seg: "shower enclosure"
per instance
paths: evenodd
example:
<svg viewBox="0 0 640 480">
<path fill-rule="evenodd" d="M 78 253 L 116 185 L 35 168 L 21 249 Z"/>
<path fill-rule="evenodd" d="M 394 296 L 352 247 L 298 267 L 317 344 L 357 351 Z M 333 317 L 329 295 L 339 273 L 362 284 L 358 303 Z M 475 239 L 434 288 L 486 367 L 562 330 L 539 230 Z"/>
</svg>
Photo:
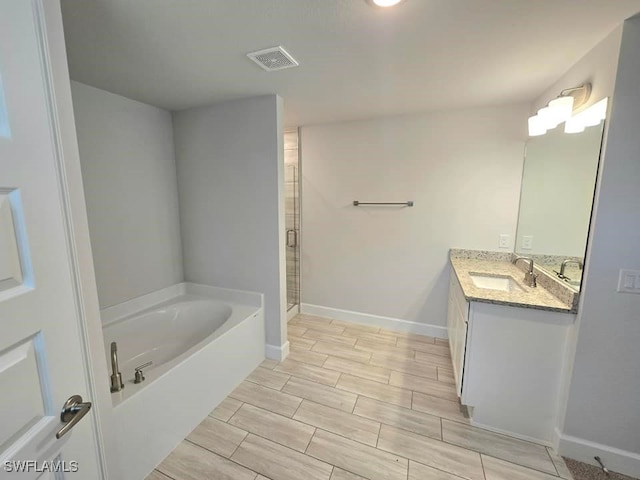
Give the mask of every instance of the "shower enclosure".
<svg viewBox="0 0 640 480">
<path fill-rule="evenodd" d="M 286 129 L 284 136 L 285 190 L 286 266 L 287 288 L 287 311 L 293 314 L 298 311 L 300 300 L 300 198 L 299 165 L 299 133 L 297 129 Z"/>
</svg>

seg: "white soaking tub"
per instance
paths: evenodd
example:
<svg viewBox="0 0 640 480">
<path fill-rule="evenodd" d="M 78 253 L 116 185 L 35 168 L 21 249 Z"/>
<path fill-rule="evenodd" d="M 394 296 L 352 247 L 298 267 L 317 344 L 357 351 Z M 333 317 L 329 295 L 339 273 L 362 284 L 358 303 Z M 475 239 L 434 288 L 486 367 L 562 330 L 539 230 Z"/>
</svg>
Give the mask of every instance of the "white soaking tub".
<svg viewBox="0 0 640 480">
<path fill-rule="evenodd" d="M 112 393 L 114 426 L 119 472 L 113 472 L 121 480 L 138 480 L 142 479 L 228 395 L 265 357 L 265 338 L 262 294 L 184 283 L 102 310 L 104 340 L 109 368 L 111 368 L 110 347 L 112 341 L 117 343 L 119 367 L 125 387 L 121 392 Z M 149 367 L 143 369 L 145 382 L 134 384 L 134 368 L 152 361 Z"/>
</svg>

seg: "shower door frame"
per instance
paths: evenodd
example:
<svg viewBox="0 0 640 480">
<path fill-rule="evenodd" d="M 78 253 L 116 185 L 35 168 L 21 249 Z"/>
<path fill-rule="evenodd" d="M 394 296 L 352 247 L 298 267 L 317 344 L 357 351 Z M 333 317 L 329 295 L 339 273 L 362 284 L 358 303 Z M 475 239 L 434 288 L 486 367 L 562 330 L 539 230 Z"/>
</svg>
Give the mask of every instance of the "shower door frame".
<svg viewBox="0 0 640 480">
<path fill-rule="evenodd" d="M 287 279 L 286 283 L 287 287 L 286 295 L 287 297 L 287 321 L 300 312 L 302 288 L 301 273 L 301 232 L 302 220 L 301 197 L 302 193 L 301 170 L 301 141 L 300 128 L 296 128 L 295 131 L 297 138 L 297 165 L 291 164 L 285 164 L 285 169 L 291 167 L 296 168 L 296 173 L 294 185 L 297 189 L 294 196 L 294 214 L 293 229 L 288 229 L 285 221 L 285 236 L 287 253 L 289 248 L 295 248 L 295 273 L 297 288 L 297 296 L 294 303 L 290 303 L 289 288 L 289 277 L 288 270 L 286 275 Z M 289 230 L 294 230 L 296 243 L 295 247 L 288 247 Z M 295 129 L 286 129 L 284 133 L 292 133 Z M 285 219 L 287 213 L 285 208 Z M 287 263 L 287 271 L 288 269 L 288 261 Z"/>
</svg>

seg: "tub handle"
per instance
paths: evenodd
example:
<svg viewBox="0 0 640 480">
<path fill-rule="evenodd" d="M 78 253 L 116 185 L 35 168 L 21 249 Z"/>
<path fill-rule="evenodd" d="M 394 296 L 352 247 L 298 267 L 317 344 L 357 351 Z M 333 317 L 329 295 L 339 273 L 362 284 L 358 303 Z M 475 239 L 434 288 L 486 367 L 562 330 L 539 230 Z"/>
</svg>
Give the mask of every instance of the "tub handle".
<svg viewBox="0 0 640 480">
<path fill-rule="evenodd" d="M 148 362 L 143 364 L 135 368 L 135 374 L 134 383 L 137 384 L 142 383 L 145 379 L 142 369 L 147 367 L 153 364 L 153 363 L 154 362 L 150 361 Z"/>
</svg>

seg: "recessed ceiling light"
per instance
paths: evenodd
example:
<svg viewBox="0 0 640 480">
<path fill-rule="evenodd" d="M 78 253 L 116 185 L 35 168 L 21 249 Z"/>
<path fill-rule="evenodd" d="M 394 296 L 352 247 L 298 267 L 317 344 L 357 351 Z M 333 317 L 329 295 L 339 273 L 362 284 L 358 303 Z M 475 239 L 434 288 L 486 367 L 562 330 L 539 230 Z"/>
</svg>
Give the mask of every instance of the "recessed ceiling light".
<svg viewBox="0 0 640 480">
<path fill-rule="evenodd" d="M 405 0 L 367 0 L 367 2 L 375 6 L 385 8 L 394 6 L 400 3 Z"/>
</svg>

